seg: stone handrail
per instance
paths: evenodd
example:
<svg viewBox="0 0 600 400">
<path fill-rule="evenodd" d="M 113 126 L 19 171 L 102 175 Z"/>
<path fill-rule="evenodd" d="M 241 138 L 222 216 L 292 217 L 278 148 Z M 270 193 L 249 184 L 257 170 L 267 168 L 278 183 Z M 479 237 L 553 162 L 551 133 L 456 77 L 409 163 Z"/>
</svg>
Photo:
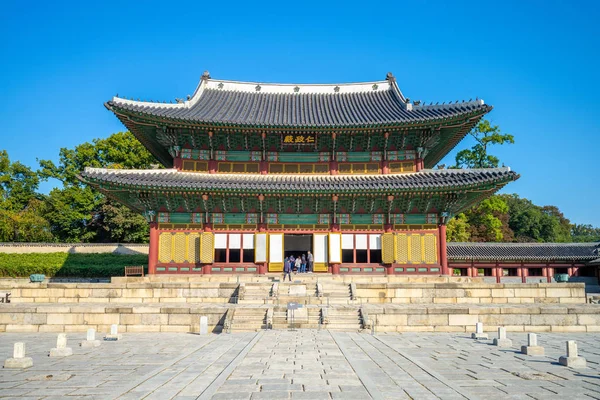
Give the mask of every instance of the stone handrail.
<svg viewBox="0 0 600 400">
<path fill-rule="evenodd" d="M 350 282 L 350 299 L 352 300 L 356 300 L 357 294 L 357 290 L 356 283 L 352 282 L 351 284 Z"/>
<path fill-rule="evenodd" d="M 270 295 L 272 296 L 270 297 L 278 297 L 279 293 L 279 286 L 277 282 L 274 282 L 272 286 Z"/>
<path fill-rule="evenodd" d="M 273 322 L 274 310 L 273 308 L 269 308 L 267 309 L 266 318 L 266 328 L 268 329 L 272 329 L 273 327 Z"/>
<path fill-rule="evenodd" d="M 316 293 L 317 297 L 322 297 L 323 295 L 323 287 L 322 283 L 316 283 Z"/>
</svg>

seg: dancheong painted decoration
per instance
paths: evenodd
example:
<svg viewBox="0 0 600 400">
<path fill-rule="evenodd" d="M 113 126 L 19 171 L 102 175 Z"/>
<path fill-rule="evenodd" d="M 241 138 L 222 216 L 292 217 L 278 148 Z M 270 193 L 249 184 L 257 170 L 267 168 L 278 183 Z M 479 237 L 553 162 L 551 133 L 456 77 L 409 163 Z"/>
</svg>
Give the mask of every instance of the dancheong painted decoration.
<svg viewBox="0 0 600 400">
<path fill-rule="evenodd" d="M 149 273 L 262 273 L 282 271 L 285 257 L 313 254 L 313 272 L 380 274 L 448 274 L 444 226 L 451 217 L 483 200 L 519 176 L 508 168 L 465 170 L 431 169 L 493 108 L 480 100 L 443 104 L 425 104 L 405 98 L 391 73 L 383 81 L 345 84 L 271 84 L 216 80 L 205 71 L 194 94 L 174 103 L 155 103 L 115 97 L 105 104 L 163 165 L 165 169 L 139 170 L 85 169 L 80 179 L 144 215 L 150 223 Z"/>
</svg>

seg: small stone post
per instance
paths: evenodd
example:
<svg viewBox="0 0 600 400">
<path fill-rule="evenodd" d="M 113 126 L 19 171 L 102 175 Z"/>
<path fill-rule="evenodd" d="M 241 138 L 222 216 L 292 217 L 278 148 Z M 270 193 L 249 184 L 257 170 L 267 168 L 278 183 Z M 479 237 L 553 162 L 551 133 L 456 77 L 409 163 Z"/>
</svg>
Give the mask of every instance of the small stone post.
<svg viewBox="0 0 600 400">
<path fill-rule="evenodd" d="M 26 347 L 24 342 L 18 342 L 14 344 L 14 345 L 12 358 L 7 358 L 4 363 L 4 368 L 11 369 L 19 369 L 28 368 L 34 365 L 31 357 L 25 357 L 25 353 Z"/>
<path fill-rule="evenodd" d="M 506 338 L 506 328 L 504 327 L 499 327 L 498 330 L 498 338 L 494 338 L 493 340 L 493 344 L 501 348 L 511 347 L 512 345 L 512 340 Z"/>
<path fill-rule="evenodd" d="M 52 357 L 64 357 L 71 356 L 73 353 L 72 348 L 67 347 L 67 337 L 65 333 L 60 333 L 58 335 L 56 348 L 51 349 L 49 356 Z"/>
<path fill-rule="evenodd" d="M 206 316 L 201 316 L 200 319 L 200 327 L 199 331 L 200 335 L 207 335 L 208 333 L 208 320 Z"/>
<path fill-rule="evenodd" d="M 100 341 L 95 339 L 95 333 L 96 333 L 95 329 L 91 328 L 87 330 L 87 333 L 86 340 L 81 342 L 80 344 L 82 348 L 89 348 L 96 347 L 100 346 L 101 342 Z"/>
<path fill-rule="evenodd" d="M 488 335 L 487 334 L 483 332 L 483 323 L 479 322 L 477 323 L 476 324 L 476 332 L 471 334 L 471 338 L 474 339 L 478 339 L 482 340 L 484 339 L 488 339 Z"/>
<path fill-rule="evenodd" d="M 544 356 L 545 352 L 543 346 L 538 346 L 537 337 L 536 333 L 528 333 L 528 346 L 521 346 L 521 353 L 524 354 L 534 356 Z"/>
<path fill-rule="evenodd" d="M 110 334 L 107 334 L 104 338 L 105 341 L 116 341 L 122 339 L 122 335 L 118 333 L 118 325 L 116 324 L 112 324 Z"/>
<path fill-rule="evenodd" d="M 586 359 L 578 356 L 578 350 L 576 341 L 567 341 L 566 343 L 567 351 L 567 355 L 559 357 L 559 363 L 562 365 L 573 368 L 586 368 Z"/>
</svg>

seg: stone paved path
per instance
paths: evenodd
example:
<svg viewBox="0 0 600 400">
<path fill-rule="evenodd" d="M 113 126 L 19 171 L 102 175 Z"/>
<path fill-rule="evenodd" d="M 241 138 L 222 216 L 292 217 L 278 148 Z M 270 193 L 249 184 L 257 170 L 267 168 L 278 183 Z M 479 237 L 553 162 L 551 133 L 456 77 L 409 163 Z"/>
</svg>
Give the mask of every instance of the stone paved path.
<svg viewBox="0 0 600 400">
<path fill-rule="evenodd" d="M 56 334 L 0 334 L 0 361 L 12 354 L 12 344 L 16 341 L 26 341 L 28 355 L 34 358 L 34 367 L 24 370 L 0 369 L 0 398 L 31 399 L 231 399 L 416 399 L 600 399 L 600 334 L 539 334 L 539 344 L 546 348 L 546 357 L 534 357 L 522 355 L 516 351 L 526 340 L 526 334 L 509 334 L 514 348 L 501 350 L 491 345 L 491 341 L 473 341 L 464 334 L 421 333 L 387 334 L 376 335 L 309 330 L 301 330 L 201 336 L 188 334 L 125 334 L 122 341 L 106 342 L 96 349 L 83 349 L 77 346 L 86 334 L 69 334 L 69 346 L 73 347 L 74 355 L 67 358 L 48 358 L 48 351 L 56 344 Z M 576 370 L 558 365 L 557 358 L 565 353 L 565 340 L 578 340 L 580 355 L 587 358 L 589 368 Z"/>
</svg>

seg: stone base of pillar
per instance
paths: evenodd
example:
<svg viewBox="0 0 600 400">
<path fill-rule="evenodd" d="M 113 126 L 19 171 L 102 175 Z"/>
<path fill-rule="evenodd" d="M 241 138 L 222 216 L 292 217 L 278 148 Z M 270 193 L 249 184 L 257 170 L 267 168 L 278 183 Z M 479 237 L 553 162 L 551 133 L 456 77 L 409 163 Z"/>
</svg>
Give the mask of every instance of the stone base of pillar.
<svg viewBox="0 0 600 400">
<path fill-rule="evenodd" d="M 503 348 L 508 348 L 512 347 L 512 340 L 510 339 L 502 339 L 494 338 L 493 340 L 493 344 L 498 347 Z"/>
<path fill-rule="evenodd" d="M 80 343 L 80 346 L 83 348 L 89 348 L 98 347 L 101 345 L 101 341 L 99 340 L 85 340 Z"/>
<path fill-rule="evenodd" d="M 68 347 L 63 347 L 65 348 L 51 348 L 49 356 L 52 357 L 66 357 L 70 356 L 74 353 L 73 352 L 72 348 Z"/>
<path fill-rule="evenodd" d="M 22 358 L 9 358 L 5 360 L 4 364 L 4 368 L 11 369 L 21 369 L 28 368 L 33 366 L 33 362 L 31 357 L 24 357 Z"/>
<path fill-rule="evenodd" d="M 544 356 L 545 352 L 544 347 L 540 346 L 522 346 L 521 349 L 521 353 L 524 354 L 534 356 Z"/>
<path fill-rule="evenodd" d="M 586 359 L 582 357 L 571 357 L 561 356 L 559 359 L 559 364 L 572 368 L 586 368 L 587 362 L 586 364 Z"/>
</svg>

